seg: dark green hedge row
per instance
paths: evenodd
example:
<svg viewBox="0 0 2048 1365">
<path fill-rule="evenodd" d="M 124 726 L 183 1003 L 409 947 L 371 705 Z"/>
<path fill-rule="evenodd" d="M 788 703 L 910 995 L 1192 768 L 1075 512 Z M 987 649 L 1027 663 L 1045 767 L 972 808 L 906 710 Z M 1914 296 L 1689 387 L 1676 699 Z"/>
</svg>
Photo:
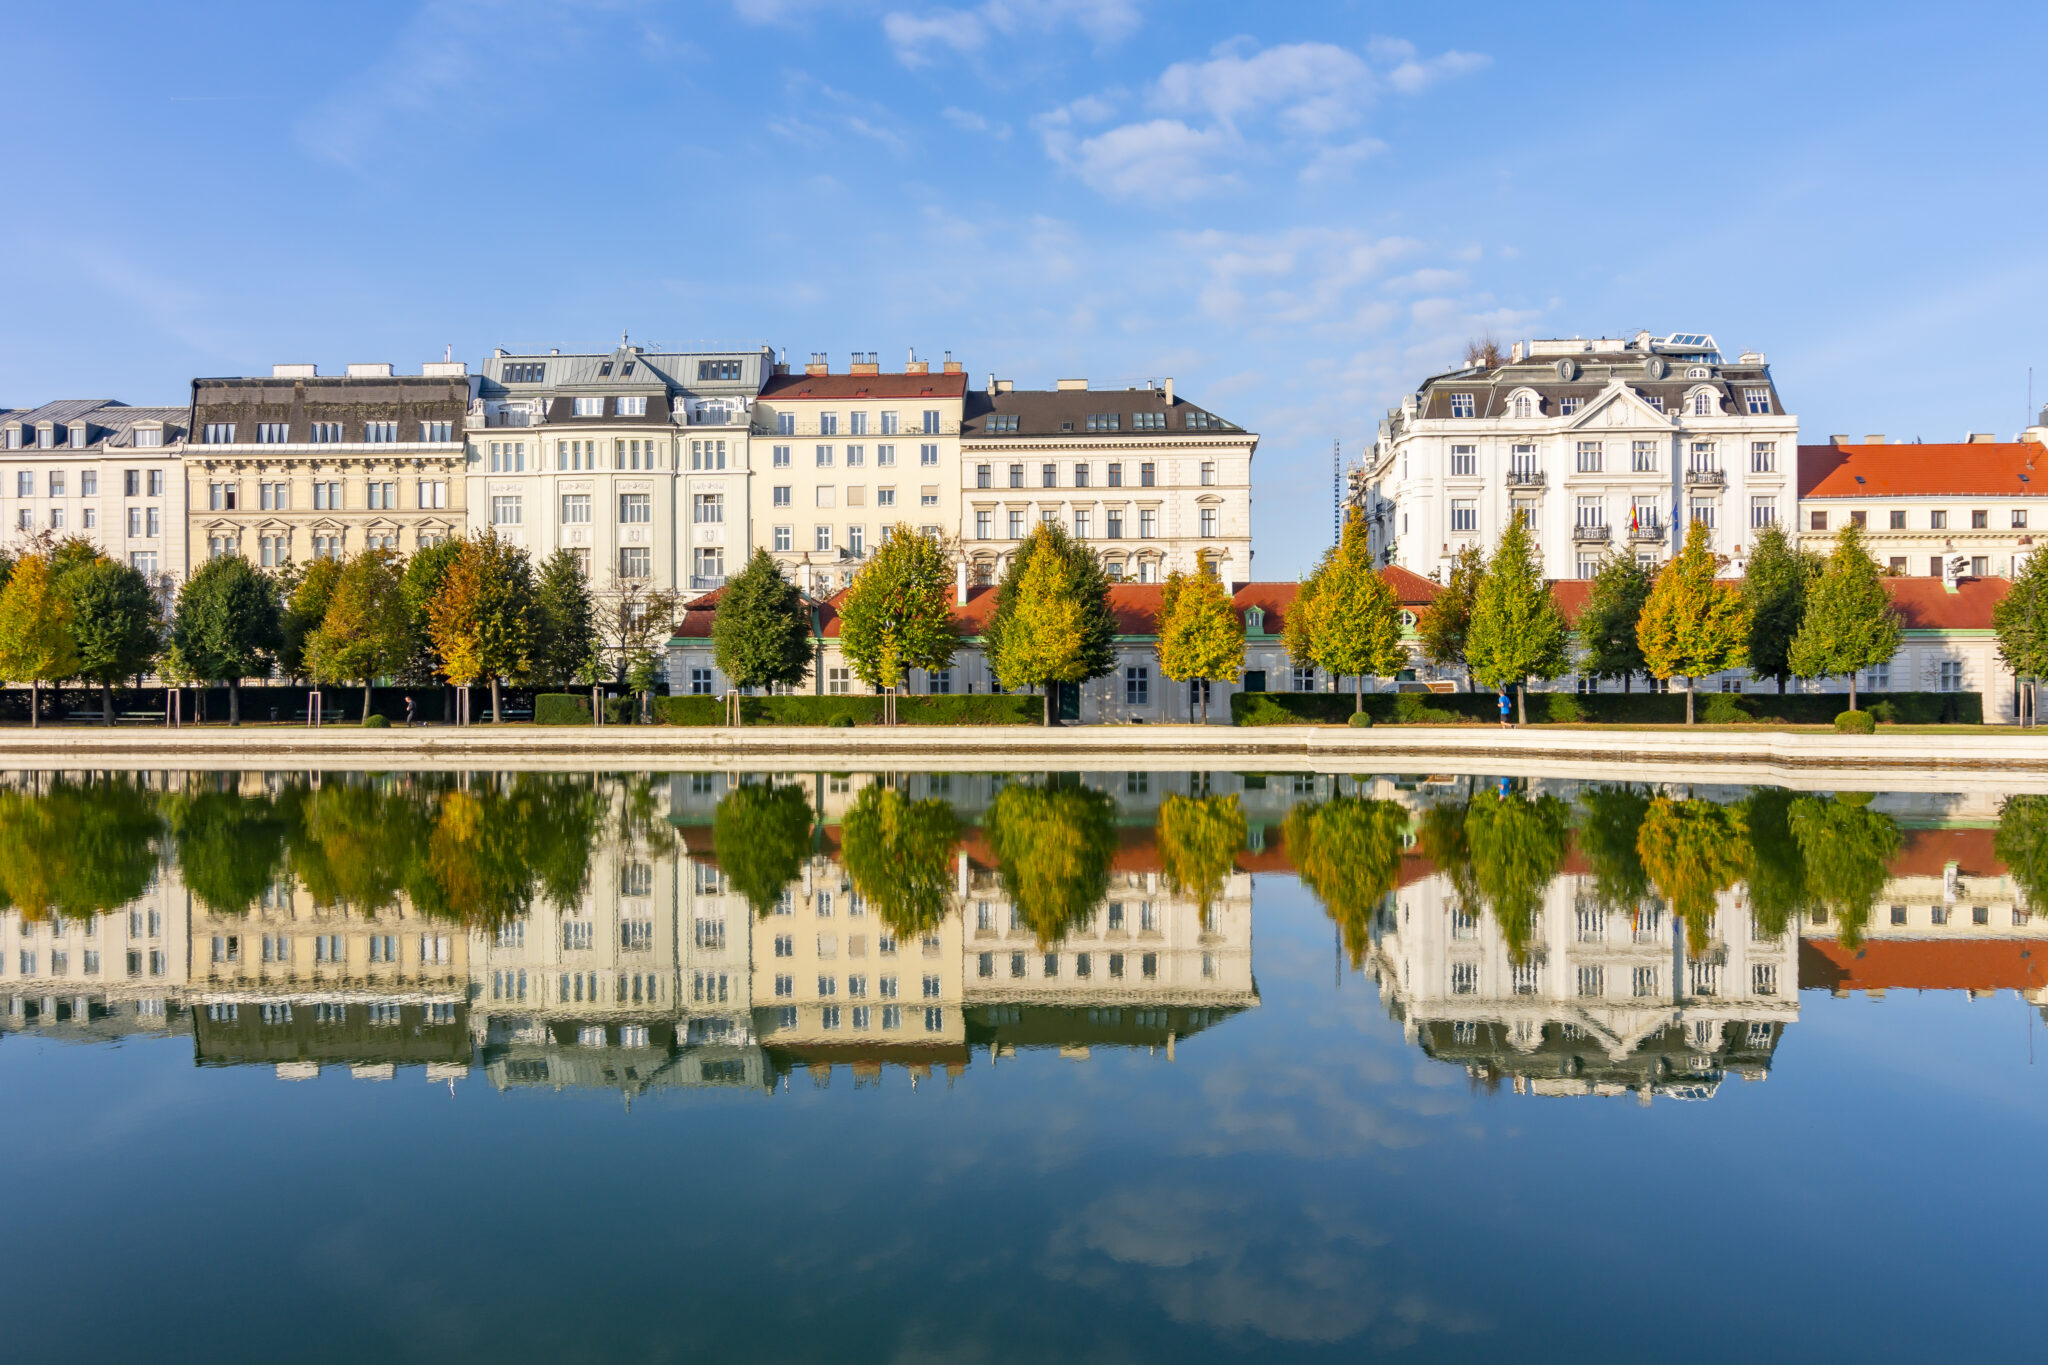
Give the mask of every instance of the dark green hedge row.
<svg viewBox="0 0 2048 1365">
<path fill-rule="evenodd" d="M 591 699 L 589 693 L 540 693 L 534 697 L 533 720 L 536 725 L 589 725 L 591 721 Z"/>
<path fill-rule="evenodd" d="M 1568 723 L 1677 724 L 1685 720 L 1684 694 L 1531 692 L 1526 699 L 1530 722 Z M 1701 692 L 1696 699 L 1696 718 L 1703 723 L 1737 723 L 1753 721 L 1827 725 L 1848 706 L 1847 693 L 1801 694 Z M 1363 708 L 1377 724 L 1452 723 L 1498 720 L 1498 704 L 1495 693 L 1368 693 Z M 1234 724 L 1243 726 L 1289 724 L 1348 724 L 1354 710 L 1352 696 L 1323 693 L 1237 693 L 1231 699 Z M 1982 698 L 1979 693 L 1895 692 L 1859 696 L 1859 703 L 1881 722 L 1982 724 Z"/>
<path fill-rule="evenodd" d="M 1043 700 L 1035 695 L 977 694 L 952 696 L 899 696 L 896 711 L 899 723 L 910 725 L 1008 725 L 1041 723 Z M 747 725 L 826 726 L 837 724 L 873 725 L 881 723 L 883 699 L 876 696 L 785 695 L 741 698 L 742 722 Z M 723 725 L 725 718 L 724 698 L 708 696 L 657 697 L 656 714 L 660 723 L 685 726 Z"/>
</svg>

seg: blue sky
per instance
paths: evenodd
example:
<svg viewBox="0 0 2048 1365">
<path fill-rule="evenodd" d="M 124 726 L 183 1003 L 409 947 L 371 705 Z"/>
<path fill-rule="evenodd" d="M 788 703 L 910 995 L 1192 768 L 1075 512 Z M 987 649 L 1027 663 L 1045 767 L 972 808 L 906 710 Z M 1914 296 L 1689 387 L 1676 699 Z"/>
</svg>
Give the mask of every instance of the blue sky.
<svg viewBox="0 0 2048 1365">
<path fill-rule="evenodd" d="M 1255 469 L 1256 574 L 1292 577 L 1327 540 L 1330 443 L 1356 458 L 1383 410 L 1469 338 L 1707 330 L 1726 347 L 1764 350 L 1808 440 L 1837 431 L 1952 439 L 1968 428 L 2012 434 L 2025 422 L 2028 365 L 2048 400 L 2048 238 L 2043 232 L 2042 6 L 1165 4 L 1157 0 L 1004 0 L 948 5 L 782 0 L 608 3 L 436 0 L 423 4 L 14 6 L 0 24 L 10 83 L 3 128 L 14 210 L 0 221 L 0 282 L 12 304 L 0 340 L 0 406 L 76 396 L 183 402 L 189 376 L 260 372 L 275 361 L 478 359 L 493 347 L 757 340 L 805 353 L 954 356 L 1027 386 L 1081 374 L 1102 385 L 1173 375 L 1181 391 L 1263 434 Z"/>
</svg>

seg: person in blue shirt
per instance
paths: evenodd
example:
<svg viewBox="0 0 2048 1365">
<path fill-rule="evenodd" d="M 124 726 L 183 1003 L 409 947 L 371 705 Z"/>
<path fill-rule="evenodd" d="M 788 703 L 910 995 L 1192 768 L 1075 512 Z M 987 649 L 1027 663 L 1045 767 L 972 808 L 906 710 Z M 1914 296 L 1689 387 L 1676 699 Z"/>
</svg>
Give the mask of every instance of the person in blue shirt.
<svg viewBox="0 0 2048 1365">
<path fill-rule="evenodd" d="M 1498 697 L 1500 720 L 1503 728 L 1512 728 L 1510 694 L 1506 688 L 1502 688 Z"/>
</svg>

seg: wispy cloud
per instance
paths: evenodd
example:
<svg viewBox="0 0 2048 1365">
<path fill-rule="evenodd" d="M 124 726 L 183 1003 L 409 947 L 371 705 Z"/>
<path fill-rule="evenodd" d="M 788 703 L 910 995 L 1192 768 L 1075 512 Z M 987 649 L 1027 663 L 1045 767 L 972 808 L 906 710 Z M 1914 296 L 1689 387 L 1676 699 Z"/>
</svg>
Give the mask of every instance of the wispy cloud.
<svg viewBox="0 0 2048 1365">
<path fill-rule="evenodd" d="M 1045 34 L 1069 27 L 1082 31 L 1100 47 L 1109 47 L 1138 29 L 1143 20 L 1137 0 L 988 0 L 970 8 L 934 8 L 917 12 L 893 10 L 883 17 L 883 30 L 901 64 L 914 68 L 933 64 L 947 53 L 964 57 L 982 52 L 996 38 L 1012 38 L 1031 33 Z"/>
</svg>

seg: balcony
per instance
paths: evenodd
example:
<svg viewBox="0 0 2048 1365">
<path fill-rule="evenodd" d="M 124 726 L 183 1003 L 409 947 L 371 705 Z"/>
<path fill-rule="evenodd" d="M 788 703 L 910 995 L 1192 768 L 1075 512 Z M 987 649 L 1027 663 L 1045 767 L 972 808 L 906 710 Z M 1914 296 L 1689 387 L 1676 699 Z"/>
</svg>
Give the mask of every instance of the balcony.
<svg viewBox="0 0 2048 1365">
<path fill-rule="evenodd" d="M 689 580 L 689 588 L 694 591 L 710 591 L 723 586 L 727 580 L 724 575 L 692 575 Z"/>
<path fill-rule="evenodd" d="M 1725 484 L 1725 472 L 1717 468 L 1689 468 L 1684 475 L 1684 483 L 1687 488 L 1702 487 L 1718 488 Z"/>
<path fill-rule="evenodd" d="M 1509 470 L 1506 477 L 1506 485 L 1510 488 L 1541 488 L 1545 486 L 1546 479 L 1543 471 L 1531 468 L 1515 467 Z"/>
<path fill-rule="evenodd" d="M 1640 523 L 1628 533 L 1628 540 L 1632 543 L 1660 543 L 1666 539 L 1666 529 L 1659 523 Z"/>
<path fill-rule="evenodd" d="M 1573 527 L 1572 538 L 1575 544 L 1598 543 L 1607 543 L 1611 535 L 1610 528 L 1603 524 L 1578 524 Z"/>
</svg>

